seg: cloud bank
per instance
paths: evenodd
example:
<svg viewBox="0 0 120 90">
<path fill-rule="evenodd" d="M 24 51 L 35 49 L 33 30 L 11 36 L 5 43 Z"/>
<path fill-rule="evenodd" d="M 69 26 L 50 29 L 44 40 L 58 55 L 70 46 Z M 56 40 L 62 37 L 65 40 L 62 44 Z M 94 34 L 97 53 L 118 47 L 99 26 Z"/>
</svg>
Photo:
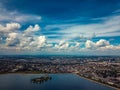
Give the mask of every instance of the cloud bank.
<svg viewBox="0 0 120 90">
<path fill-rule="evenodd" d="M 115 45 L 110 44 L 110 42 L 104 39 L 101 39 L 95 42 L 91 41 L 92 40 L 87 40 L 83 43 L 84 42 L 69 42 L 62 40 L 57 43 L 53 44 L 54 43 L 49 43 L 48 39 L 45 35 L 37 34 L 36 33 L 41 31 L 42 30 L 40 26 L 37 24 L 28 26 L 25 30 L 21 30 L 22 26 L 18 23 L 8 23 L 5 25 L 0 24 L 0 38 L 0 52 L 5 53 L 7 51 L 16 52 L 14 53 L 19 52 L 19 53 L 24 51 L 26 52 L 33 53 L 40 52 L 38 53 L 44 52 L 45 54 L 45 52 L 49 54 L 50 53 L 55 53 L 62 54 L 60 53 L 68 54 L 66 53 L 72 54 L 73 52 L 79 54 L 77 53 L 82 54 L 83 52 L 86 53 L 95 52 L 96 54 L 96 51 L 99 51 L 99 53 L 105 51 L 103 52 L 109 53 L 106 51 L 112 51 L 112 54 L 114 50 L 119 51 L 120 51 L 120 45 L 115 46 Z M 80 37 L 79 39 L 81 39 Z"/>
</svg>

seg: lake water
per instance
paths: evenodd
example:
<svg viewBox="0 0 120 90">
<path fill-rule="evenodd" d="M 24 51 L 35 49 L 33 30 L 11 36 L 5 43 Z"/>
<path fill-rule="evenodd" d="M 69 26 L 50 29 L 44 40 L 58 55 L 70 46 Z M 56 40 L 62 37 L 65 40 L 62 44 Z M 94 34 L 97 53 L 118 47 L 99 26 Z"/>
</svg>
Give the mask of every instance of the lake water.
<svg viewBox="0 0 120 90">
<path fill-rule="evenodd" d="M 40 76 L 43 74 L 2 74 L 4 75 L 0 75 L 0 90 L 115 90 L 111 88 L 97 83 L 87 80 L 78 76 L 79 75 L 71 74 L 50 74 L 50 75 L 52 78 L 53 79 L 46 82 L 40 83 L 42 84 L 31 83 L 30 79 L 35 78 Z"/>
</svg>

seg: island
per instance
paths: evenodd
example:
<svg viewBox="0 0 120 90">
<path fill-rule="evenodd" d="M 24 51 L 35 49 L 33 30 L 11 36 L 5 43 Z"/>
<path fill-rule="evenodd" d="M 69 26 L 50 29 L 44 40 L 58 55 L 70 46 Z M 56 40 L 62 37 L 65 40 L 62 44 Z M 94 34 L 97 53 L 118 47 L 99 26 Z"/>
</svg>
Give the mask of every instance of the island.
<svg viewBox="0 0 120 90">
<path fill-rule="evenodd" d="M 31 79 L 31 82 L 34 83 L 40 83 L 40 84 L 47 81 L 52 79 L 53 78 L 47 75 L 45 75 L 43 76 Z"/>
</svg>

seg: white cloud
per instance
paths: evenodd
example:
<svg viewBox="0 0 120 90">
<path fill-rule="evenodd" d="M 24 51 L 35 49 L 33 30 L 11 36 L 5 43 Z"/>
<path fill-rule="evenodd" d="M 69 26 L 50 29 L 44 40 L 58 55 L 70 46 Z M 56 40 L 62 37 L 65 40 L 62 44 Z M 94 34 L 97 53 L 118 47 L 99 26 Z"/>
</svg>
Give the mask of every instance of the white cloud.
<svg viewBox="0 0 120 90">
<path fill-rule="evenodd" d="M 120 49 L 120 45 L 116 46 L 112 45 L 107 45 L 109 46 L 102 47 L 101 50 L 108 50 L 115 51 L 119 51 Z M 110 53 L 109 51 L 108 53 Z"/>
<path fill-rule="evenodd" d="M 63 40 L 59 42 L 60 43 L 55 44 L 54 48 L 55 50 L 54 51 L 65 52 L 69 53 L 68 52 L 70 53 L 77 52 L 79 52 L 81 48 L 80 46 L 82 45 L 78 42 L 66 42 Z"/>
<path fill-rule="evenodd" d="M 98 47 L 103 47 L 111 45 L 108 43 L 110 42 L 103 39 L 101 39 L 97 42 L 96 43 L 97 48 Z"/>
<path fill-rule="evenodd" d="M 113 15 L 111 16 L 99 18 L 100 22 L 96 23 L 92 23 L 92 22 L 88 24 L 70 24 L 66 25 L 68 24 L 63 25 L 59 24 L 61 25 L 57 24 L 59 25 L 50 25 L 46 26 L 47 29 L 51 29 L 51 30 L 53 29 L 53 33 L 55 32 L 56 36 L 59 36 L 61 33 L 61 39 L 68 41 L 70 40 L 74 40 L 74 39 L 79 37 L 82 36 L 82 38 L 91 39 L 89 38 L 98 37 L 102 37 L 106 36 L 104 37 L 111 36 L 120 36 L 120 15 Z M 54 30 L 55 29 L 58 28 L 58 31 L 55 31 Z M 58 39 L 57 37 L 56 39 Z"/>
<path fill-rule="evenodd" d="M 22 26 L 20 24 L 16 23 L 10 23 L 6 24 L 6 30 L 15 30 L 20 28 Z"/>
<path fill-rule="evenodd" d="M 7 23 L 6 26 L 0 24 L 0 31 L 3 32 L 9 32 L 17 30 L 21 28 L 21 25 L 18 23 Z"/>
<path fill-rule="evenodd" d="M 19 14 L 19 12 L 17 16 L 16 14 L 14 21 L 19 22 L 28 22 L 32 21 L 33 22 L 38 21 L 39 23 L 42 17 L 40 16 L 35 15 L 23 14 Z"/>
<path fill-rule="evenodd" d="M 113 54 L 113 50 L 114 51 L 118 54 L 118 53 L 120 50 L 120 45 L 116 46 L 110 44 L 109 41 L 102 39 L 98 40 L 100 41 L 94 42 L 90 40 L 88 40 L 84 43 L 85 45 L 85 47 L 81 47 L 81 42 L 69 42 L 63 41 L 65 40 L 60 41 L 54 45 L 53 45 L 52 41 L 51 43 L 48 43 L 48 39 L 43 35 L 36 35 L 33 33 L 28 33 L 31 35 L 26 35 L 26 31 L 29 32 L 34 32 L 38 31 L 40 26 L 36 24 L 36 25 L 29 27 L 24 31 L 19 30 L 21 28 L 17 28 L 18 30 L 14 31 L 10 29 L 12 28 L 9 28 L 7 29 L 12 31 L 6 33 L 6 39 L 4 38 L 2 38 L 0 39 L 2 42 L 0 45 L 0 50 L 5 51 L 9 50 L 15 52 L 20 52 L 18 53 L 23 52 L 21 53 L 25 52 L 30 51 L 34 53 L 36 52 L 40 52 L 55 53 L 61 53 L 59 54 L 66 53 L 72 54 L 77 53 L 77 54 L 81 53 L 98 54 L 103 54 L 104 52 L 107 53 L 109 52 L 109 54 Z M 2 40 L 4 40 L 5 39 L 5 43 L 4 44 Z M 3 33 L 2 35 L 4 36 Z"/>
<path fill-rule="evenodd" d="M 6 45 L 9 46 L 17 46 L 15 45 L 19 43 L 19 39 L 17 38 L 18 34 L 16 33 L 9 33 L 7 38 L 6 39 Z"/>
<path fill-rule="evenodd" d="M 46 42 L 46 37 L 44 36 L 34 35 L 34 33 L 29 33 L 29 37 L 28 34 L 27 36 L 25 31 L 24 33 L 23 31 L 22 36 L 20 40 L 20 45 L 18 46 L 25 49 L 34 50 L 38 50 L 43 47 L 45 47 L 47 43 Z M 35 25 L 35 27 L 29 30 L 32 31 L 37 31 L 39 28 L 38 29 L 39 25 Z M 28 29 L 29 28 L 25 29 L 28 30 Z"/>
<path fill-rule="evenodd" d="M 69 43 L 64 41 L 60 41 L 58 45 L 57 43 L 55 46 L 55 48 L 60 49 L 68 49 L 69 45 Z"/>
<path fill-rule="evenodd" d="M 20 49 L 23 48 L 30 47 L 31 46 L 30 43 L 34 40 L 33 37 L 29 37 L 25 36 L 22 34 L 21 34 L 19 47 Z M 32 48 L 31 47 L 31 49 L 32 49 Z"/>
<path fill-rule="evenodd" d="M 110 45 L 109 41 L 103 40 L 105 39 L 100 39 L 100 40 L 96 42 L 96 43 L 90 40 L 87 40 L 85 43 L 85 47 L 89 49 L 96 49 L 102 47 L 110 46 Z"/>
<path fill-rule="evenodd" d="M 38 15 L 32 14 L 27 14 L 21 13 L 17 11 L 11 11 L 7 10 L 3 5 L 0 7 L 0 22 L 16 22 L 20 23 L 31 22 L 40 22 L 40 21 L 42 17 Z"/>
<path fill-rule="evenodd" d="M 86 48 L 91 49 L 92 49 L 96 48 L 96 44 L 93 42 L 89 40 L 87 40 L 85 44 Z"/>
<path fill-rule="evenodd" d="M 35 51 L 39 50 L 44 47 L 50 47 L 50 44 L 47 44 L 47 41 L 45 36 L 43 34 L 42 36 L 38 34 L 36 36 L 35 32 L 39 31 L 41 29 L 39 25 L 37 24 L 33 26 L 30 25 L 27 29 L 23 30 L 25 31 L 19 30 L 21 29 L 21 25 L 18 23 L 8 23 L 5 25 L 0 25 L 0 45 L 2 45 L 2 47 L 0 47 L 2 49 L 8 49 L 12 48 L 10 49 L 26 50 L 37 50 Z"/>
<path fill-rule="evenodd" d="M 94 42 L 90 40 L 87 40 L 85 44 L 85 49 L 94 50 L 100 52 L 103 51 L 109 51 L 107 52 L 108 54 L 115 50 L 118 51 L 120 51 L 120 45 L 115 46 L 115 45 L 110 44 L 109 41 L 102 39 L 98 40 L 100 41 Z M 98 50 L 99 50 L 100 51 L 98 51 Z"/>
<path fill-rule="evenodd" d="M 81 45 L 81 43 L 77 42 L 72 43 L 75 45 L 71 45 L 69 48 L 69 51 L 72 52 L 78 52 L 79 53 L 82 48 Z"/>
<path fill-rule="evenodd" d="M 40 48 L 44 46 L 46 42 L 46 37 L 44 36 L 39 36 L 37 42 L 38 40 L 38 46 L 36 47 Z"/>
<path fill-rule="evenodd" d="M 40 30 L 41 30 L 40 26 L 37 24 L 33 26 L 30 25 L 25 31 L 24 30 L 25 34 L 31 34 Z"/>
</svg>

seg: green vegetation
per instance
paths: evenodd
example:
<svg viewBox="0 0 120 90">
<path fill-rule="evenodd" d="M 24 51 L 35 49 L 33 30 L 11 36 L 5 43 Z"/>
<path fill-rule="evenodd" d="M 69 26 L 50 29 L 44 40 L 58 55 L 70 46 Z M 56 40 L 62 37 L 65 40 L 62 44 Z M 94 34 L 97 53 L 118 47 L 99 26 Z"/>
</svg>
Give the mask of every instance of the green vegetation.
<svg viewBox="0 0 120 90">
<path fill-rule="evenodd" d="M 31 82 L 36 83 L 42 83 L 52 79 L 53 78 L 47 75 L 46 75 L 44 76 L 43 76 L 36 78 L 31 79 Z"/>
</svg>

